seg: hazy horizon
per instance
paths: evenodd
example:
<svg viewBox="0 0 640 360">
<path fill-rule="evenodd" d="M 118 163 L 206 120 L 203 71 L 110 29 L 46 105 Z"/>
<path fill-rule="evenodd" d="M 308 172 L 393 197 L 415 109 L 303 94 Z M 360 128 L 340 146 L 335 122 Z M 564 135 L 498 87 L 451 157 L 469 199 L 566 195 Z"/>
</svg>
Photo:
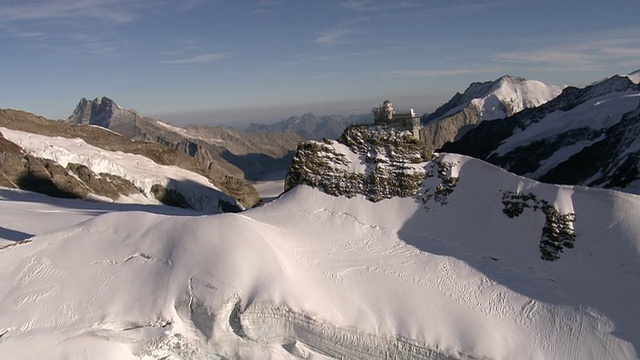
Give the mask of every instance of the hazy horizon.
<svg viewBox="0 0 640 360">
<path fill-rule="evenodd" d="M 561 2 L 549 0 L 412 1 L 390 2 L 378 0 L 334 0 L 325 2 L 182 0 L 137 1 L 119 0 L 32 0 L 24 2 L 10 1 L 0 8 L 0 43 L 3 49 L 0 75 L 6 85 L 0 89 L 0 108 L 18 108 L 53 119 L 68 118 L 79 99 L 105 96 L 141 114 L 176 123 L 237 124 L 275 121 L 309 112 L 319 115 L 364 113 L 388 98 L 401 108 L 414 108 L 419 113 L 430 112 L 473 82 L 491 81 L 508 74 L 555 85 L 583 86 L 614 74 L 626 74 L 640 68 L 640 27 L 637 22 L 640 5 L 636 0 Z"/>
</svg>

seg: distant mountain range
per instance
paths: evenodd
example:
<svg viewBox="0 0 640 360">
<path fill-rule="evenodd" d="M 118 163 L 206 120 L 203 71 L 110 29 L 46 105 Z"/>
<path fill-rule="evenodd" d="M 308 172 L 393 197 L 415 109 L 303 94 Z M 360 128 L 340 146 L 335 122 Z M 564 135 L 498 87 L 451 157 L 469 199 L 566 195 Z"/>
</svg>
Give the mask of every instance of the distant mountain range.
<svg viewBox="0 0 640 360">
<path fill-rule="evenodd" d="M 302 139 L 307 140 L 336 139 L 341 135 L 346 127 L 350 125 L 373 123 L 373 114 L 362 114 L 346 116 L 339 115 L 319 116 L 308 113 L 301 116 L 294 116 L 282 121 L 271 124 L 252 124 L 247 128 L 246 132 L 251 133 L 264 132 L 268 133 L 279 132 L 293 132 L 299 135 Z"/>
<path fill-rule="evenodd" d="M 457 140 L 468 131 L 482 121 L 500 119 L 514 114 L 528 108 L 536 107 L 552 99 L 561 93 L 563 86 L 547 85 L 538 81 L 506 75 L 493 81 L 472 83 L 463 94 L 457 93 L 446 103 L 438 108 L 432 113 L 421 117 L 424 126 L 420 133 L 420 138 L 428 148 L 434 150 L 439 148 L 447 142 Z"/>
<path fill-rule="evenodd" d="M 482 122 L 455 142 L 444 145 L 440 151 L 460 153 L 482 159 L 520 175 L 552 183 L 581 185 L 616 189 L 640 194 L 640 84 L 640 72 L 635 72 L 628 76 L 614 76 L 583 88 L 568 87 L 556 98 L 535 108 L 527 109 L 501 120 Z"/>
</svg>

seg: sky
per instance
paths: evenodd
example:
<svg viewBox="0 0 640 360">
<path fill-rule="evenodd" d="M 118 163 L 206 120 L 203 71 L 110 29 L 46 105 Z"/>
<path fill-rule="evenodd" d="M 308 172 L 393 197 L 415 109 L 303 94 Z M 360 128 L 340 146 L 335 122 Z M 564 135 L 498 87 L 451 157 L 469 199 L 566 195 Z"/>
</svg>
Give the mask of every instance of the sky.
<svg viewBox="0 0 640 360">
<path fill-rule="evenodd" d="M 583 86 L 615 74 L 627 74 L 640 68 L 640 2 L 636 0 L 425 0 L 419 1 L 311 0 L 0 0 L 0 108 L 16 108 L 54 119 L 67 119 L 81 98 L 109 97 L 122 106 L 176 125 L 196 124 L 243 126 L 251 122 L 271 122 L 310 112 L 319 115 L 365 113 L 388 98 L 400 109 L 414 108 L 418 114 L 432 111 L 456 93 L 464 91 L 471 82 L 495 80 L 506 73 L 555 85 Z"/>
</svg>

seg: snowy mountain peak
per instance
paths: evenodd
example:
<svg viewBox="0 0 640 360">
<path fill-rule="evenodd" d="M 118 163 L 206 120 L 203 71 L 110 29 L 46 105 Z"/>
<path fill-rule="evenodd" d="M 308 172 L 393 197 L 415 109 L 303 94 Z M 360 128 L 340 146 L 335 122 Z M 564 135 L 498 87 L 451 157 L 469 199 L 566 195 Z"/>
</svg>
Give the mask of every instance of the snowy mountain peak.
<svg viewBox="0 0 640 360">
<path fill-rule="evenodd" d="M 520 83 L 526 82 L 527 80 L 526 78 L 522 77 L 509 75 L 507 74 L 508 75 L 504 75 L 495 81 L 495 83 L 502 83 L 507 82 L 515 84 Z"/>
<path fill-rule="evenodd" d="M 611 188 L 640 194 L 640 181 L 636 164 L 640 158 L 640 145 L 636 134 L 640 134 L 637 112 L 640 96 L 640 85 L 633 83 L 629 77 L 616 75 L 584 88 L 568 87 L 556 98 L 541 106 L 521 112 L 498 122 L 487 122 L 479 125 L 454 142 L 442 147 L 442 151 L 459 153 L 483 159 L 518 174 L 546 182 Z"/>
<path fill-rule="evenodd" d="M 426 118 L 426 122 L 432 122 L 452 116 L 465 108 L 472 103 L 479 113 L 479 121 L 503 118 L 527 108 L 538 106 L 554 98 L 560 94 L 565 86 L 547 85 L 539 81 L 526 79 L 522 77 L 505 75 L 493 81 L 472 83 L 463 94 L 457 94 L 447 103 Z"/>
<path fill-rule="evenodd" d="M 632 82 L 636 84 L 640 84 L 640 69 L 639 69 L 635 71 L 627 75 L 627 76 Z"/>
<path fill-rule="evenodd" d="M 463 94 L 458 93 L 451 98 L 451 100 L 423 119 L 425 125 L 420 134 L 421 139 L 429 149 L 436 150 L 443 146 L 446 142 L 454 141 L 460 138 L 469 130 L 482 121 L 501 119 L 526 109 L 539 106 L 558 96 L 565 87 L 554 85 L 547 85 L 542 82 L 509 75 L 505 75 L 493 81 L 472 83 Z"/>
</svg>

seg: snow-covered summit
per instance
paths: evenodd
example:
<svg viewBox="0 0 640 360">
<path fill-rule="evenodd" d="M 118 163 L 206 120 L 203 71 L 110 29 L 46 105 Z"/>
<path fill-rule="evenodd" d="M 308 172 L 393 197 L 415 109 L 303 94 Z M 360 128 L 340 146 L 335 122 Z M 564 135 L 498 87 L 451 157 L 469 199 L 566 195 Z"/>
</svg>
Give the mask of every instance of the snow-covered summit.
<svg viewBox="0 0 640 360">
<path fill-rule="evenodd" d="M 519 174 L 549 182 L 614 188 L 634 193 L 640 192 L 640 178 L 637 166 L 640 155 L 638 142 L 640 138 L 632 135 L 640 133 L 640 127 L 636 109 L 640 108 L 640 87 L 628 77 L 616 75 L 584 88 L 568 87 L 556 98 L 536 108 L 526 110 L 501 121 L 483 123 L 455 142 L 444 146 L 443 151 L 461 153 L 483 159 Z"/>
<path fill-rule="evenodd" d="M 420 137 L 429 149 L 436 150 L 449 141 L 453 141 L 460 138 L 467 131 L 483 121 L 501 119 L 519 112 L 528 108 L 536 107 L 551 100 L 562 92 L 565 86 L 547 85 L 537 80 L 530 80 L 520 77 L 506 75 L 493 81 L 472 83 L 463 94 L 458 93 L 446 103 L 424 118 L 425 125 L 420 133 Z"/>
<path fill-rule="evenodd" d="M 519 112 L 525 109 L 536 107 L 556 97 L 561 93 L 564 86 L 548 85 L 536 80 L 528 80 L 520 77 L 504 76 L 495 81 L 493 86 L 489 92 L 484 94 L 478 94 L 470 101 L 479 110 L 479 121 L 488 120 L 501 119 Z"/>
<path fill-rule="evenodd" d="M 536 80 L 528 80 L 521 77 L 505 75 L 493 81 L 472 83 L 463 94 L 458 94 L 447 103 L 426 118 L 427 123 L 437 121 L 452 116 L 472 103 L 479 114 L 479 121 L 499 119 L 516 113 L 524 109 L 538 106 L 552 99 L 561 93 L 566 86 L 548 85 Z"/>
</svg>

